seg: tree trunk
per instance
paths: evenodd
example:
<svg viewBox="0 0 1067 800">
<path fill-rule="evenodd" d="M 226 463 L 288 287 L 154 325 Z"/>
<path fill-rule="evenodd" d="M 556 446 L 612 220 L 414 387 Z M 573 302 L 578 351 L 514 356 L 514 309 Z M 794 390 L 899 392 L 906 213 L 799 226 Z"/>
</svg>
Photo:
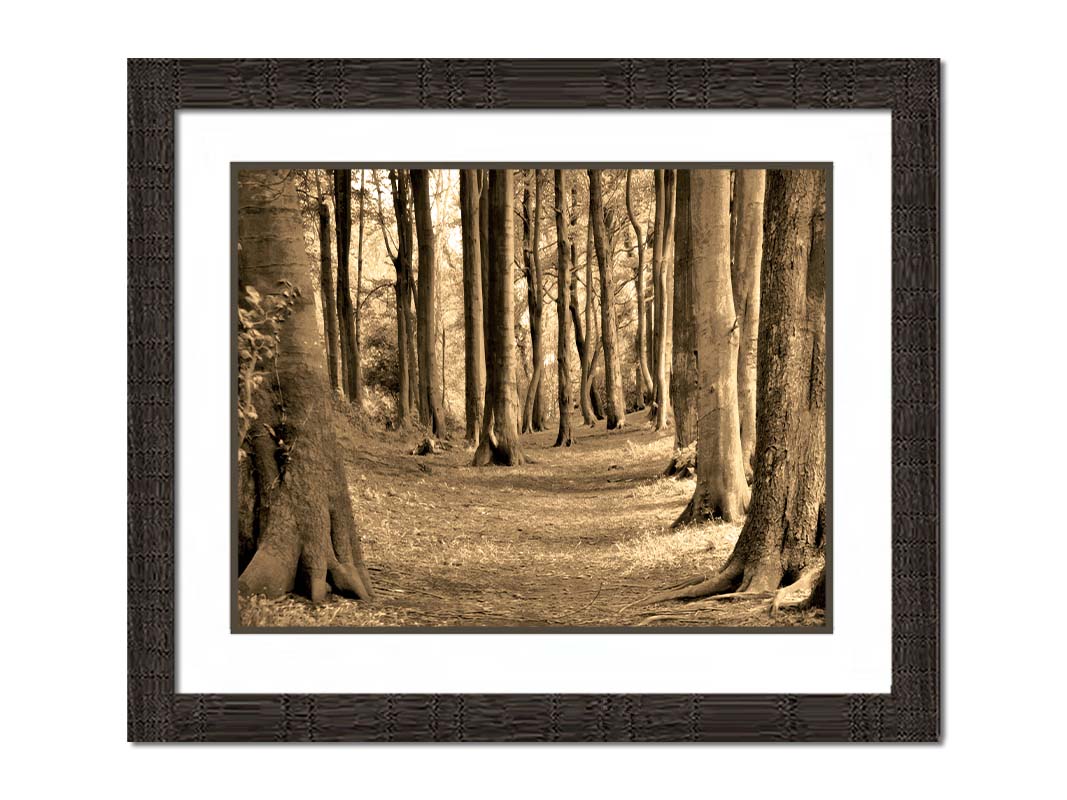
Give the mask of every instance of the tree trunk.
<svg viewBox="0 0 1067 800">
<path fill-rule="evenodd" d="M 580 361 L 579 401 L 584 424 L 590 427 L 595 426 L 596 420 L 602 418 L 594 404 L 595 396 L 592 385 L 593 373 L 593 342 L 595 338 L 592 325 L 593 318 L 592 257 L 592 233 L 591 222 L 587 221 L 587 231 L 585 255 L 585 293 L 584 312 L 585 324 L 583 333 L 582 317 L 579 311 L 577 296 L 577 268 L 572 274 L 571 292 L 572 302 L 572 318 L 574 325 L 576 344 Z"/>
<path fill-rule="evenodd" d="M 334 170 L 335 223 L 337 242 L 337 312 L 340 339 L 341 371 L 345 396 L 352 402 L 356 396 L 356 345 L 353 304 L 351 295 L 349 270 L 350 262 L 351 218 L 351 170 Z"/>
<path fill-rule="evenodd" d="M 331 240 L 329 228 L 329 209 L 321 197 L 318 204 L 319 222 L 320 268 L 320 288 L 324 322 L 325 349 L 330 385 L 335 393 L 341 393 L 341 387 L 339 369 L 339 344 L 334 276 L 331 261 Z"/>
<path fill-rule="evenodd" d="M 315 309 L 305 251 L 300 206 L 290 172 L 274 172 L 240 172 L 238 186 L 239 279 L 243 287 L 254 287 L 262 297 L 291 292 L 291 316 L 281 325 L 278 353 L 260 408 L 264 411 L 251 427 L 245 444 L 251 464 L 257 518 L 254 522 L 255 552 L 238 577 L 239 592 L 277 597 L 301 585 L 315 602 L 325 599 L 328 579 L 335 589 L 369 599 L 370 584 L 352 511 L 344 468 L 334 432 L 330 384 L 324 356 L 325 349 Z"/>
<path fill-rule="evenodd" d="M 655 170 L 655 226 L 653 242 L 652 272 L 653 288 L 653 352 L 654 356 L 652 373 L 654 386 L 654 404 L 650 416 L 655 430 L 662 430 L 668 423 L 669 402 L 668 340 L 667 333 L 668 316 L 667 311 L 667 270 L 669 230 L 672 223 L 668 195 L 673 186 L 668 187 L 667 170 Z"/>
<path fill-rule="evenodd" d="M 397 244 L 394 262 L 397 274 L 398 292 L 398 329 L 403 325 L 403 345 L 398 334 L 399 357 L 398 366 L 403 375 L 400 382 L 402 393 L 406 387 L 405 400 L 399 403 L 401 417 L 397 427 L 407 427 L 407 422 L 418 409 L 418 368 L 415 337 L 415 317 L 412 305 L 414 282 L 412 262 L 414 246 L 414 239 L 411 216 L 408 203 L 407 181 L 403 170 L 390 170 L 389 175 L 394 203 L 397 231 Z"/>
<path fill-rule="evenodd" d="M 644 233 L 637 220 L 633 208 L 631 188 L 632 170 L 627 170 L 626 185 L 626 203 L 627 213 L 636 238 L 638 256 L 635 273 L 635 294 L 637 299 L 635 354 L 637 362 L 637 394 L 639 403 L 644 406 L 653 398 L 653 381 L 646 356 L 645 340 L 647 335 L 645 327 L 646 316 L 645 311 L 644 272 L 645 238 Z"/>
<path fill-rule="evenodd" d="M 493 427 L 492 399 L 488 394 L 488 372 L 492 367 L 489 346 L 491 315 L 489 304 L 489 280 L 490 262 L 489 239 L 489 170 L 478 170 L 479 191 L 478 214 L 481 267 L 482 323 L 484 363 L 486 391 L 483 392 L 482 426 Z"/>
<path fill-rule="evenodd" d="M 465 381 L 465 438 L 476 445 L 480 431 L 485 400 L 485 356 L 483 322 L 482 277 L 479 211 L 480 190 L 477 170 L 462 170 L 460 176 L 461 241 L 462 245 L 463 271 Z"/>
<path fill-rule="evenodd" d="M 698 381 L 695 330 L 695 289 L 693 283 L 693 268 L 690 241 L 690 174 L 688 170 L 679 170 L 677 179 L 675 237 L 673 278 L 672 353 L 671 397 L 675 428 L 675 451 L 686 450 L 697 438 L 697 391 Z M 674 475 L 677 465 L 677 453 L 666 473 Z"/>
<path fill-rule="evenodd" d="M 759 595 L 774 592 L 771 610 L 822 602 L 825 588 L 825 544 L 828 533 L 825 522 L 826 435 L 825 312 L 826 259 L 825 172 L 809 170 L 768 170 L 766 177 L 765 211 L 767 221 L 761 269 L 761 311 L 758 337 L 757 436 L 752 505 L 732 554 L 720 571 L 706 580 L 643 599 L 643 603 L 737 591 Z"/>
<path fill-rule="evenodd" d="M 601 336 L 604 350 L 607 417 L 607 428 L 611 430 L 626 426 L 625 407 L 617 341 L 617 330 L 614 297 L 614 285 L 612 255 L 612 246 L 607 233 L 600 180 L 600 170 L 589 170 L 590 192 L 590 211 L 593 227 L 594 243 L 601 279 Z"/>
<path fill-rule="evenodd" d="M 426 416 L 422 421 L 437 438 L 445 438 L 447 434 L 442 402 L 443 386 L 438 366 L 438 356 L 436 348 L 436 278 L 435 243 L 430 206 L 429 170 L 411 170 L 412 189 L 414 200 L 416 233 L 418 241 L 418 252 L 417 333 L 419 349 L 419 363 L 420 397 L 425 396 Z"/>
<path fill-rule="evenodd" d="M 737 400 L 737 352 L 739 333 L 734 310 L 730 271 L 730 170 L 693 170 L 690 175 L 690 238 L 696 306 L 695 311 L 699 383 L 698 405 L 697 484 L 693 497 L 675 525 L 719 517 L 729 522 L 742 519 L 749 502 L 750 492 L 742 465 Z"/>
<path fill-rule="evenodd" d="M 488 368 L 486 396 L 492 411 L 483 416 L 480 440 L 473 459 L 473 466 L 493 464 L 509 466 L 521 465 L 525 460 L 521 444 L 516 415 L 515 348 L 513 274 L 514 244 L 514 219 L 513 178 L 511 170 L 490 170 L 488 187 L 489 221 L 489 267 L 487 304 L 490 324 L 486 327 Z"/>
<path fill-rule="evenodd" d="M 402 430 L 407 428 L 410 423 L 410 407 L 406 366 L 407 352 L 406 329 L 403 302 L 405 288 L 402 275 L 402 269 L 397 251 L 393 248 L 385 223 L 379 178 L 376 169 L 371 172 L 376 186 L 378 218 L 386 251 L 392 262 L 396 273 L 396 280 L 394 284 L 397 337 L 397 380 L 398 386 L 396 428 Z M 392 181 L 392 171 L 389 177 Z"/>
<path fill-rule="evenodd" d="M 740 335 L 739 343 L 737 384 L 742 453 L 742 461 L 748 478 L 751 482 L 756 438 L 756 413 L 757 353 L 760 298 L 760 265 L 763 247 L 763 211 L 765 184 L 765 170 L 736 170 L 733 239 L 733 267 L 732 282 Z"/>
<path fill-rule="evenodd" d="M 664 357 L 665 361 L 664 406 L 663 412 L 665 425 L 673 414 L 670 391 L 672 376 L 673 320 L 673 279 L 675 251 L 676 199 L 677 170 L 666 170 L 665 179 L 665 188 L 667 207 L 667 217 L 666 238 L 664 246 L 663 278 L 664 284 Z"/>
<path fill-rule="evenodd" d="M 570 330 L 569 332 L 570 286 L 572 245 L 565 215 L 565 203 L 567 195 L 567 177 L 565 171 L 556 169 L 554 173 L 556 233 L 557 243 L 557 368 L 559 427 L 555 446 L 570 446 L 573 440 L 571 419 L 573 406 L 573 400 L 570 375 L 569 346 Z"/>
<path fill-rule="evenodd" d="M 597 418 L 594 413 L 589 391 L 590 385 L 588 380 L 591 364 L 591 357 L 587 350 L 590 346 L 590 339 L 584 335 L 581 312 L 578 305 L 577 282 L 577 268 L 571 272 L 570 289 L 570 305 L 576 348 L 578 353 L 580 370 L 579 393 L 579 405 L 583 418 L 583 423 L 588 426 L 594 427 Z"/>
<path fill-rule="evenodd" d="M 531 194 L 529 179 L 523 189 L 523 259 L 527 290 L 531 352 L 531 371 L 523 408 L 522 432 L 544 430 L 543 393 L 543 356 L 542 333 L 543 297 L 543 278 L 540 263 L 539 249 L 540 243 L 540 176 L 538 170 L 533 170 L 530 179 L 534 184 L 534 190 Z"/>
<path fill-rule="evenodd" d="M 361 410 L 364 397 L 363 374 L 361 354 L 361 309 L 365 215 L 365 171 L 361 169 L 360 174 L 359 199 L 358 237 L 357 250 L 357 278 L 354 311 L 354 337 L 352 378 L 353 390 L 352 400 Z"/>
<path fill-rule="evenodd" d="M 587 345 L 590 349 L 585 391 L 589 398 L 595 420 L 605 419 L 605 414 L 599 393 L 595 385 L 596 373 L 596 365 L 602 346 L 602 341 L 597 329 L 596 315 L 594 311 L 595 297 L 593 265 L 594 257 L 594 239 L 591 209 L 587 221 L 586 254 L 586 283 L 587 289 L 585 298 L 586 334 Z"/>
</svg>

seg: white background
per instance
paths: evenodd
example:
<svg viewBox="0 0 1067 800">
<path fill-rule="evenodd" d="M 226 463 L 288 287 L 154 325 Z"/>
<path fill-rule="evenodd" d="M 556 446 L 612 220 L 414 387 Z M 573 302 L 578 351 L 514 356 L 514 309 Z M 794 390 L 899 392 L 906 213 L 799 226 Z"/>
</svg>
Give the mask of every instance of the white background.
<svg viewBox="0 0 1067 800">
<path fill-rule="evenodd" d="M 681 114 L 668 112 L 441 112 L 421 115 L 417 126 L 410 112 L 180 112 L 178 121 L 177 476 L 177 686 L 182 693 L 263 692 L 596 692 L 875 693 L 891 691 L 891 379 L 890 116 L 888 112 L 733 112 Z M 379 163 L 425 160 L 558 161 L 792 161 L 833 162 L 833 419 L 834 634 L 753 635 L 522 634 L 230 635 L 230 409 L 226 400 L 232 380 L 230 358 L 230 162 L 298 159 L 336 162 L 347 158 Z"/>
<path fill-rule="evenodd" d="M 190 1 L 149 18 L 144 4 L 21 5 L 6 11 L 2 77 L 5 114 L 4 285 L 2 314 L 4 449 L 5 633 L 5 786 L 18 796 L 115 796 L 177 798 L 259 792 L 301 797 L 338 791 L 375 797 L 673 797 L 685 793 L 742 797 L 789 791 L 791 797 L 1045 796 L 1060 786 L 1063 710 L 1061 649 L 1064 543 L 1063 325 L 1067 280 L 1057 234 L 1064 218 L 1061 29 L 1044 3 L 972 5 L 902 2 L 859 9 L 853 2 L 707 5 L 688 9 L 621 3 L 582 10 L 575 2 L 462 10 L 454 4 L 318 4 L 331 40 L 317 40 L 310 7 L 287 3 L 225 4 Z M 502 55 L 514 56 L 941 56 L 944 64 L 944 581 L 943 745 L 894 747 L 758 746 L 198 747 L 129 746 L 125 738 L 125 134 L 125 55 L 427 56 Z"/>
</svg>

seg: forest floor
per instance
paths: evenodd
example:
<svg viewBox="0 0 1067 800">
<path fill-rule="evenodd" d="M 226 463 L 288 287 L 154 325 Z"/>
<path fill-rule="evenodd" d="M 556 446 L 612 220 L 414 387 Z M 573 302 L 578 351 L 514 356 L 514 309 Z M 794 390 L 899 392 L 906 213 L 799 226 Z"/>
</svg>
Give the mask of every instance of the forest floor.
<svg viewBox="0 0 1067 800">
<path fill-rule="evenodd" d="M 438 455 L 410 455 L 419 438 L 391 432 L 370 436 L 345 423 L 337 435 L 345 453 L 351 496 L 376 597 L 370 604 L 331 595 L 317 606 L 298 596 L 240 598 L 241 626 L 419 627 L 434 626 L 484 627 L 779 626 L 823 625 L 822 610 L 787 612 L 770 618 L 766 601 L 736 600 L 671 603 L 623 610 L 628 603 L 696 574 L 713 572 L 729 556 L 741 527 L 715 522 L 673 530 L 669 528 L 692 494 L 695 482 L 661 477 L 672 451 L 673 431 L 652 432 L 645 411 L 631 413 L 623 430 L 606 432 L 603 421 L 588 429 L 575 417 L 573 447 L 553 448 L 557 428 L 522 436 L 528 463 L 518 468 L 470 467 L 472 451 L 459 442 Z"/>
</svg>

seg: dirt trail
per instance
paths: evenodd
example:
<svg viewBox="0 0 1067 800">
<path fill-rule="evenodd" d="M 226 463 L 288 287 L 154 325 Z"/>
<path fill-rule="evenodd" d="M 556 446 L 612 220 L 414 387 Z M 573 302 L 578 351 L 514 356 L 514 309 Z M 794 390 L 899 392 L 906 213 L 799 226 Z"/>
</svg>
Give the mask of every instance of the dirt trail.
<svg viewBox="0 0 1067 800">
<path fill-rule="evenodd" d="M 822 612 L 799 612 L 771 620 L 760 604 L 749 601 L 713 603 L 699 609 L 682 605 L 620 612 L 627 603 L 695 573 L 713 570 L 728 557 L 740 527 L 714 523 L 672 532 L 668 527 L 690 498 L 694 482 L 660 477 L 670 457 L 674 433 L 650 431 L 644 412 L 634 412 L 622 431 L 607 432 L 602 422 L 592 430 L 575 421 L 575 444 L 570 448 L 553 448 L 555 429 L 522 437 L 529 463 L 519 468 L 470 467 L 472 453 L 460 443 L 438 455 L 409 456 L 415 442 L 393 433 L 371 438 L 341 430 L 353 502 L 378 600 L 370 605 L 332 596 L 317 607 L 299 598 L 241 600 L 243 625 L 296 626 L 630 627 L 654 613 L 674 615 L 650 624 L 671 626 L 796 625 L 822 624 Z"/>
</svg>

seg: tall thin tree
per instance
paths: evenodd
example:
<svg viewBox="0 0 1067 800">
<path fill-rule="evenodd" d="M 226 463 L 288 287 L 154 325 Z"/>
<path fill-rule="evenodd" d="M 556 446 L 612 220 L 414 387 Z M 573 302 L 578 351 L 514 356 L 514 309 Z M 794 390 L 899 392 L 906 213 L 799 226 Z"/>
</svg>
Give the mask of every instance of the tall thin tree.
<svg viewBox="0 0 1067 800">
<path fill-rule="evenodd" d="M 342 381 L 346 398 L 352 401 L 357 395 L 355 376 L 356 370 L 355 364 L 357 347 L 354 323 L 354 309 L 350 286 L 351 202 L 351 169 L 334 170 L 334 204 L 337 245 L 337 312 L 340 341 L 340 357 Z"/>
<path fill-rule="evenodd" d="M 751 479 L 756 441 L 756 414 L 757 355 L 760 297 L 760 264 L 763 246 L 765 170 L 736 170 L 735 177 L 732 276 L 734 299 L 740 332 L 737 381 L 742 453 L 742 459 L 747 476 Z"/>
<path fill-rule="evenodd" d="M 675 455 L 667 469 L 667 474 L 674 474 L 680 466 L 678 452 L 689 447 L 697 438 L 697 411 L 698 381 L 695 327 L 695 294 L 692 253 L 690 245 L 690 171 L 678 170 L 677 180 L 675 236 L 673 271 L 672 357 L 671 394 L 675 433 Z"/>
<path fill-rule="evenodd" d="M 730 170 L 701 170 L 690 172 L 690 245 L 692 249 L 699 384 L 698 408 L 697 485 L 690 503 L 677 520 L 678 524 L 718 517 L 728 521 L 741 520 L 751 495 L 742 464 L 736 387 L 738 334 L 730 272 Z"/>
<path fill-rule="evenodd" d="M 480 235 L 480 190 L 478 170 L 464 169 L 460 175 L 461 240 L 463 263 L 464 335 L 465 393 L 465 439 L 477 443 L 480 432 L 485 400 L 486 363 L 484 346 L 481 248 Z"/>
<path fill-rule="evenodd" d="M 406 205 L 399 202 L 401 178 L 396 170 L 389 170 L 389 177 L 396 215 L 397 243 L 394 249 L 391 243 L 383 213 L 380 184 L 377 188 L 379 222 L 387 252 L 394 265 L 396 275 L 395 295 L 398 365 L 397 429 L 405 429 L 411 424 L 413 412 L 410 360 L 414 354 L 412 339 L 414 331 L 409 301 L 410 293 L 408 288 L 411 277 L 411 235 L 410 218 L 401 212 L 402 206 L 406 211 Z"/>
<path fill-rule="evenodd" d="M 668 242 L 671 215 L 668 207 L 670 190 L 667 177 L 668 170 L 656 169 L 654 175 L 655 197 L 655 221 L 652 266 L 654 322 L 653 339 L 654 360 L 653 364 L 654 402 L 650 417 L 656 430 L 662 430 L 668 423 L 669 399 L 668 340 L 667 332 Z"/>
<path fill-rule="evenodd" d="M 473 459 L 474 467 L 495 464 L 513 466 L 524 463 L 525 458 L 520 439 L 516 409 L 517 405 L 513 275 L 514 247 L 514 213 L 513 176 L 511 170 L 490 170 L 488 185 L 489 268 L 486 304 L 489 310 L 489 323 L 486 328 L 488 368 L 486 396 L 492 411 L 483 416 L 480 440 Z"/>
<path fill-rule="evenodd" d="M 565 206 L 568 194 L 567 187 L 567 177 L 564 171 L 557 169 L 554 173 L 556 237 L 557 241 L 557 350 L 556 354 L 559 416 L 559 427 L 555 446 L 570 446 L 573 440 L 571 420 L 573 400 L 570 373 L 569 344 L 570 336 L 568 315 L 570 304 L 569 290 L 570 286 L 572 244 L 567 223 L 567 212 Z"/>
<path fill-rule="evenodd" d="M 408 170 L 391 170 L 390 175 L 397 229 L 397 252 L 403 276 L 402 297 L 402 309 L 405 322 L 407 353 L 405 359 L 408 377 L 408 404 L 413 413 L 419 413 L 421 418 L 417 337 L 417 316 L 415 311 L 416 283 L 413 266 L 415 245 L 415 239 L 410 200 L 410 178 Z"/>
<path fill-rule="evenodd" d="M 430 206 L 430 178 L 428 170 L 414 169 L 411 173 L 412 190 L 414 201 L 416 234 L 418 243 L 417 335 L 419 354 L 420 414 L 425 401 L 425 415 L 422 421 L 437 437 L 444 438 L 447 434 L 445 418 L 442 403 L 443 386 L 438 368 L 438 355 L 436 345 L 436 297 L 437 287 L 436 248 Z"/>
<path fill-rule="evenodd" d="M 522 432 L 544 430 L 543 373 L 544 362 L 542 338 L 543 296 L 543 277 L 540 259 L 540 205 L 541 191 L 540 170 L 531 170 L 523 189 L 523 259 L 527 290 L 531 352 L 531 371 L 523 409 Z"/>
<path fill-rule="evenodd" d="M 365 220 L 365 170 L 361 169 L 360 174 L 357 257 L 357 276 L 354 309 L 354 337 L 352 371 L 351 377 L 353 390 L 352 401 L 361 409 L 364 397 L 364 386 L 361 347 L 362 287 Z"/>
<path fill-rule="evenodd" d="M 612 243 L 609 238 L 605 219 L 600 170 L 589 170 L 590 194 L 590 212 L 592 219 L 594 243 L 601 278 L 601 336 L 604 349 L 607 426 L 609 430 L 624 427 L 626 422 L 619 353 L 614 295 L 614 287 Z"/>
<path fill-rule="evenodd" d="M 318 202 L 320 264 L 320 289 L 324 326 L 325 348 L 330 384 L 335 393 L 340 393 L 342 389 L 340 378 L 339 349 L 335 278 L 331 258 L 332 240 L 330 232 L 329 208 L 320 190 Z"/>
<path fill-rule="evenodd" d="M 637 391 L 639 402 L 643 405 L 651 400 L 653 393 L 653 381 L 646 356 L 645 339 L 647 335 L 645 327 L 646 316 L 645 311 L 644 270 L 645 248 L 645 235 L 634 213 L 631 184 L 633 170 L 628 169 L 626 176 L 626 205 L 628 217 L 635 234 L 637 250 L 637 260 L 635 268 L 635 292 L 637 304 L 636 319 L 635 358 L 637 362 Z"/>
</svg>

